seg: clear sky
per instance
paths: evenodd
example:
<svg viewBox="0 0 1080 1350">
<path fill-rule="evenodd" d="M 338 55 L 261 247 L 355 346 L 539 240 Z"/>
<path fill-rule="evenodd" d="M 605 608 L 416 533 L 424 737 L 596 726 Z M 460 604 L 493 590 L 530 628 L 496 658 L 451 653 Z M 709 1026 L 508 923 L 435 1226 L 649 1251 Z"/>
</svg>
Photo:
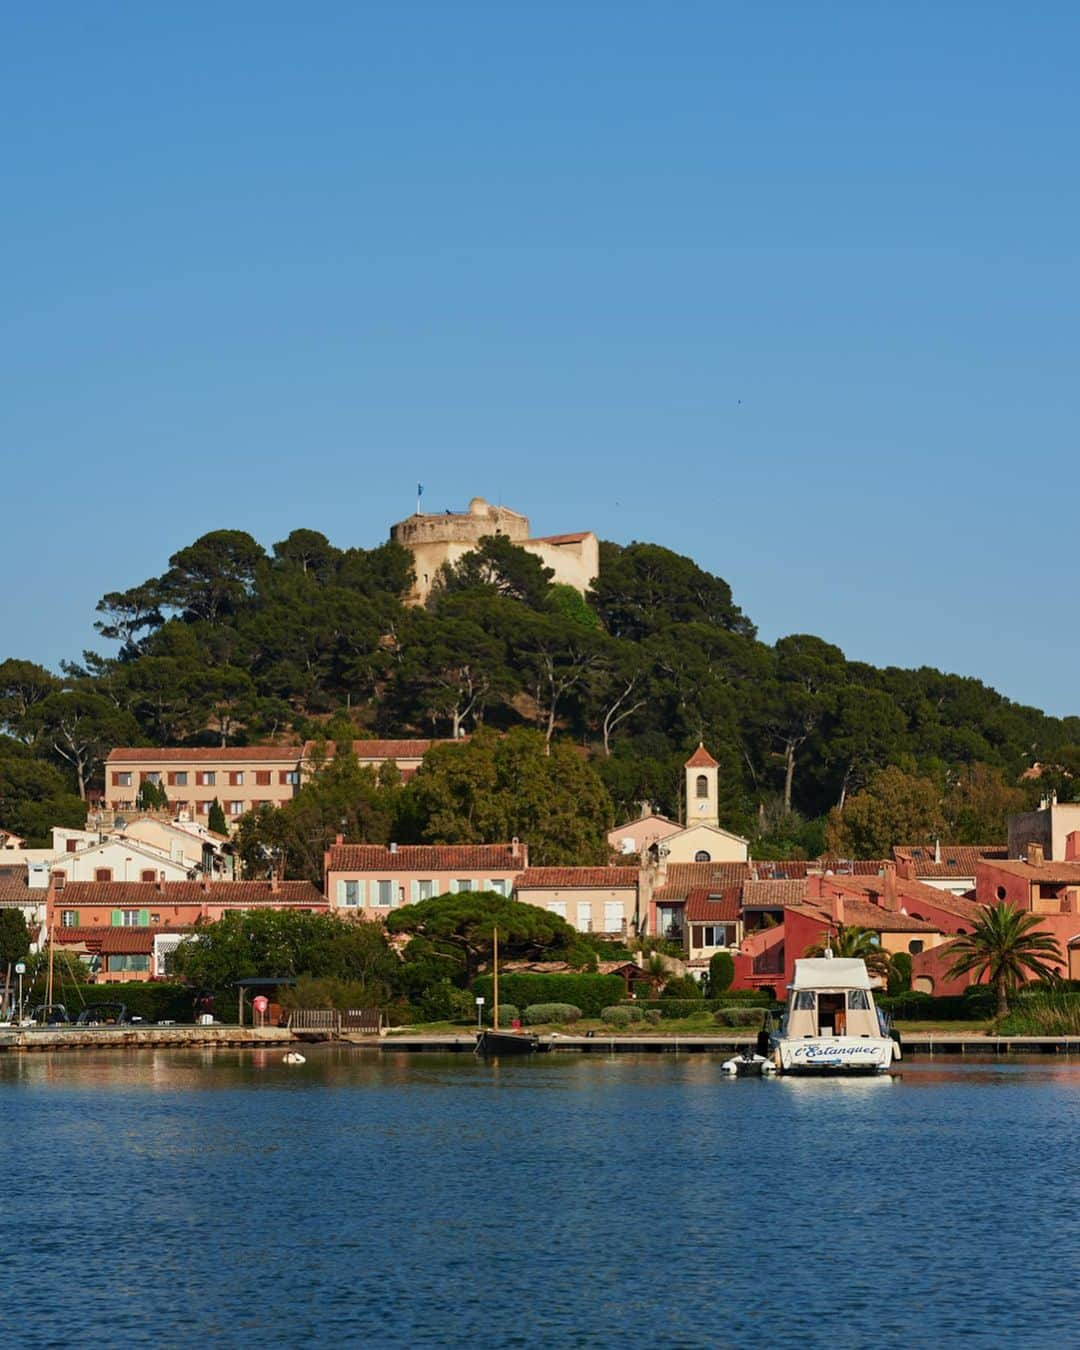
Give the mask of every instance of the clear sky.
<svg viewBox="0 0 1080 1350">
<path fill-rule="evenodd" d="M 1079 713 L 1076 531 L 1080 8 L 1074 3 L 615 3 L 276 3 L 79 3 L 7 6 L 0 22 L 3 280 L 0 316 L 3 654 L 54 663 L 90 644 L 96 599 L 164 571 L 169 554 L 212 527 L 243 527 L 268 546 L 295 527 L 321 528 L 337 545 L 375 545 L 414 505 L 417 479 L 435 511 L 482 495 L 528 513 L 538 534 L 590 528 L 615 541 L 659 541 L 725 577 L 765 638 L 813 631 L 860 659 L 974 673 L 1012 697 L 1060 713 Z"/>
</svg>

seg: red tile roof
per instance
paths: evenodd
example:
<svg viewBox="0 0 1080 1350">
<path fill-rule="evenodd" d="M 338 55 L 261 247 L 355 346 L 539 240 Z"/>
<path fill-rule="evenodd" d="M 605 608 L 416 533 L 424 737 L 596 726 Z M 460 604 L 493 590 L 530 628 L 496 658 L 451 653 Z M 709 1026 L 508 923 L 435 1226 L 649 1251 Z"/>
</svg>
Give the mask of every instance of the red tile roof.
<svg viewBox="0 0 1080 1350">
<path fill-rule="evenodd" d="M 698 747 L 686 762 L 684 767 L 690 768 L 705 767 L 718 767 L 718 762 L 704 748 L 702 743 Z"/>
<path fill-rule="evenodd" d="M 786 904 L 798 904 L 806 898 L 807 884 L 805 878 L 794 880 L 749 880 L 742 886 L 742 901 L 743 905 L 758 906 L 781 907 Z"/>
<path fill-rule="evenodd" d="M 301 751 L 300 746 L 278 746 L 257 745 L 246 747 L 224 747 L 218 748 L 196 747 L 190 748 L 168 747 L 123 747 L 111 749 L 106 763 L 123 762 L 166 762 L 170 763 L 197 762 L 212 762 L 279 761 L 284 765 L 297 765 Z"/>
<path fill-rule="evenodd" d="M 1031 864 L 1021 860 L 1003 860 L 987 859 L 984 864 L 994 871 L 1000 871 L 1035 882 L 1050 884 L 1077 885 L 1080 881 L 1080 861 L 1050 861 L 1039 864 Z"/>
<path fill-rule="evenodd" d="M 897 896 L 902 910 L 910 914 L 916 912 L 920 906 L 928 907 L 935 906 L 946 913 L 972 921 L 981 915 L 983 907 L 963 896 L 957 896 L 922 882 L 899 876 L 896 882 Z M 879 904 L 883 889 L 883 881 L 879 878 L 859 878 L 847 876 L 834 876 L 827 879 L 828 884 L 834 887 L 859 894 L 873 895 Z"/>
<path fill-rule="evenodd" d="M 98 905 L 112 907 L 151 908 L 157 905 L 190 905 L 205 906 L 270 904 L 326 906 L 328 902 L 320 890 L 308 881 L 281 881 L 276 888 L 268 881 L 214 881 L 205 886 L 200 882 L 70 882 L 55 892 L 55 903 L 64 909 Z"/>
<path fill-rule="evenodd" d="M 38 888 L 32 891 L 28 885 L 26 868 L 3 870 L 0 874 L 0 904 L 12 904 L 16 903 L 24 905 L 43 902 L 46 890 Z"/>
<path fill-rule="evenodd" d="M 654 891 L 654 899 L 665 901 L 684 900 L 691 890 L 696 888 L 719 889 L 744 882 L 750 875 L 750 865 L 744 862 L 724 863 L 675 863 L 668 866 L 665 883 Z"/>
<path fill-rule="evenodd" d="M 687 897 L 684 917 L 687 922 L 736 922 L 740 916 L 740 901 L 741 887 L 735 886 L 719 891 L 702 888 L 691 890 Z"/>
<path fill-rule="evenodd" d="M 885 910 L 880 906 L 867 901 L 844 899 L 844 924 L 849 927 L 860 927 L 879 932 L 941 932 L 940 927 L 930 922 L 916 919 L 904 913 Z M 829 923 L 834 922 L 827 902 L 822 903 L 808 901 L 803 903 L 785 907 L 794 912 Z"/>
<path fill-rule="evenodd" d="M 940 849 L 940 862 L 935 861 L 935 846 L 921 845 L 896 846 L 893 851 L 896 862 L 910 863 L 917 877 L 936 877 L 941 878 L 961 876 L 974 877 L 976 865 L 980 859 L 989 858 L 1005 860 L 1009 857 L 1007 845 L 971 846 L 955 846 L 941 844 Z"/>
<path fill-rule="evenodd" d="M 386 846 L 361 844 L 343 844 L 332 847 L 329 852 L 328 872 L 449 871 L 457 869 L 492 873 L 525 871 L 527 859 L 525 846 L 519 846 L 516 852 L 511 844 L 479 845 L 402 845 L 393 852 Z"/>
<path fill-rule="evenodd" d="M 637 887 L 639 874 L 637 867 L 604 867 L 566 867 L 530 868 L 520 874 L 515 881 L 515 890 L 535 888 L 591 888 L 600 889 Z"/>
<path fill-rule="evenodd" d="M 421 759 L 433 746 L 460 744 L 468 741 L 468 737 L 461 737 L 456 742 L 453 738 L 418 739 L 356 740 L 351 743 L 351 749 L 360 761 L 379 761 L 409 759 Z M 303 747 L 303 759 L 310 759 L 317 753 L 325 754 L 330 759 L 337 751 L 337 743 L 308 740 Z"/>
</svg>

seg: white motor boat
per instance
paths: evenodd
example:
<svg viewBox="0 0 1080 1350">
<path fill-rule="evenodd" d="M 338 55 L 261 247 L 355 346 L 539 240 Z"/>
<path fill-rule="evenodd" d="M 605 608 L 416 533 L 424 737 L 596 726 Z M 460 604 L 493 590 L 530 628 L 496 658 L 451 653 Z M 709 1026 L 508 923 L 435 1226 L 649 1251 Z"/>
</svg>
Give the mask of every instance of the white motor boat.
<svg viewBox="0 0 1080 1350">
<path fill-rule="evenodd" d="M 884 1017 L 875 1006 L 871 980 L 863 960 L 832 957 L 797 959 L 786 1010 L 779 1032 L 769 1037 L 775 1065 L 781 1073 L 816 1074 L 861 1074 L 886 1072 L 901 1055 L 899 1040 L 891 1035 Z"/>
</svg>

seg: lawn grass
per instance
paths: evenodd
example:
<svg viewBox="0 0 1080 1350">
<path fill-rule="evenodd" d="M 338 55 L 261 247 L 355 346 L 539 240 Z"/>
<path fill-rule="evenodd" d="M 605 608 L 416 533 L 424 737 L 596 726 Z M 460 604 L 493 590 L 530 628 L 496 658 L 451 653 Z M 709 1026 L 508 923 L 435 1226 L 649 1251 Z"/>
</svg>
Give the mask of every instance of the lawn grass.
<svg viewBox="0 0 1080 1350">
<path fill-rule="evenodd" d="M 963 1020 L 941 1021 L 897 1020 L 892 1024 L 902 1035 L 907 1033 L 948 1034 L 979 1034 L 992 1035 L 994 1022 L 986 1020 Z"/>
<path fill-rule="evenodd" d="M 755 1028 L 733 1028 L 715 1023 L 710 1012 L 704 1012 L 680 1019 L 665 1019 L 655 1025 L 644 1021 L 621 1027 L 612 1026 L 598 1018 L 584 1018 L 573 1024 L 549 1024 L 521 1028 L 526 1032 L 546 1036 L 553 1034 L 573 1036 L 585 1034 L 591 1030 L 597 1036 L 611 1037 L 632 1036 L 669 1036 L 682 1035 L 727 1037 L 736 1036 L 755 1037 Z M 388 1035 L 452 1035 L 463 1036 L 475 1033 L 476 1024 L 438 1022 L 434 1023 L 418 1023 L 390 1029 Z"/>
</svg>

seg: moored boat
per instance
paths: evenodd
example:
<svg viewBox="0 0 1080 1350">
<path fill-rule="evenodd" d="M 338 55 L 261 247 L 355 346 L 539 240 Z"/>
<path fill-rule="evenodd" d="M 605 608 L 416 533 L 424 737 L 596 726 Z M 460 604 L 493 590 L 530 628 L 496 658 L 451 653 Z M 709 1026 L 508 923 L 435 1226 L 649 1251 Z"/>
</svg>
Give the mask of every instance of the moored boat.
<svg viewBox="0 0 1080 1350">
<path fill-rule="evenodd" d="M 550 1049 L 550 1045 L 543 1044 L 537 1035 L 522 1032 L 517 1029 L 509 1030 L 499 1029 L 498 931 L 496 927 L 493 931 L 493 961 L 492 965 L 493 983 L 492 1027 L 478 1029 L 474 1053 L 488 1057 L 508 1055 L 526 1055 Z"/>
<path fill-rule="evenodd" d="M 837 1074 L 868 1074 L 886 1072 L 901 1054 L 898 1038 L 893 1037 L 874 1003 L 872 982 L 862 959 L 824 957 L 797 960 L 785 1012 L 779 1032 L 769 1038 L 775 1066 L 780 1072 L 814 1075 Z"/>
</svg>

